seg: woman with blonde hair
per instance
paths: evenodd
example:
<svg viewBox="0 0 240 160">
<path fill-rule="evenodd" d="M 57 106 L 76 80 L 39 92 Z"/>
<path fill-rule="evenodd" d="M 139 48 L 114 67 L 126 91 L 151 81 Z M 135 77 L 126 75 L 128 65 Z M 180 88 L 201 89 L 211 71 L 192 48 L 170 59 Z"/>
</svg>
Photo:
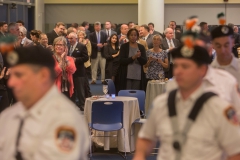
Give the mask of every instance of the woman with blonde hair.
<svg viewBox="0 0 240 160">
<path fill-rule="evenodd" d="M 69 98 L 72 97 L 74 90 L 73 91 L 74 87 L 73 80 L 72 76 L 76 70 L 76 68 L 75 63 L 73 58 L 69 56 L 67 56 L 68 52 L 67 43 L 66 38 L 62 36 L 55 38 L 53 44 L 54 51 L 52 52 L 54 53 L 53 56 L 55 60 L 55 67 L 56 77 L 57 75 L 55 82 L 59 90 L 65 95 Z"/>
<path fill-rule="evenodd" d="M 162 42 L 162 38 L 159 34 L 153 36 L 153 48 L 148 50 L 146 53 L 148 60 L 145 66 L 149 68 L 148 69 L 146 75 L 147 80 L 156 80 L 160 79 L 159 74 L 165 75 L 164 74 L 164 68 L 168 68 L 168 61 L 167 52 L 161 49 L 160 46 Z"/>
<path fill-rule="evenodd" d="M 79 43 L 81 43 L 85 45 L 87 49 L 88 53 L 89 59 L 88 61 L 84 63 L 85 68 L 87 68 L 91 66 L 90 60 L 91 52 L 92 52 L 91 43 L 86 37 L 86 33 L 83 31 L 79 31 L 78 34 Z"/>
</svg>

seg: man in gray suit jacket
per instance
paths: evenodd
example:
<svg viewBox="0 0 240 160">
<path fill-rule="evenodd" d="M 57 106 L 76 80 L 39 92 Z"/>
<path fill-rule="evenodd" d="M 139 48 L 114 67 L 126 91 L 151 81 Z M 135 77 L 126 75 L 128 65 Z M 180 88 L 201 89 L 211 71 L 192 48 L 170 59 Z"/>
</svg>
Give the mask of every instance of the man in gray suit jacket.
<svg viewBox="0 0 240 160">
<path fill-rule="evenodd" d="M 113 31 L 111 28 L 111 22 L 110 21 L 106 21 L 105 24 L 105 29 L 101 31 L 105 32 L 108 38 L 107 40 L 109 40 L 109 39 L 112 34 L 116 34 L 117 36 L 117 32 Z"/>
<path fill-rule="evenodd" d="M 33 46 L 34 45 L 33 41 L 32 41 L 26 37 L 27 33 L 27 31 L 25 27 L 21 26 L 19 27 L 20 35 L 20 40 L 21 38 L 20 46 L 22 47 Z"/>
<path fill-rule="evenodd" d="M 168 53 L 169 68 L 168 72 L 165 72 L 165 77 L 168 78 L 172 78 L 173 76 L 173 63 L 171 53 L 170 51 L 174 48 L 179 47 L 180 45 L 180 44 L 179 40 L 173 38 L 174 34 L 173 29 L 169 28 L 166 28 L 164 32 L 165 37 L 162 41 L 161 47 L 162 49 L 167 51 Z"/>
<path fill-rule="evenodd" d="M 152 35 L 148 32 L 150 31 L 148 26 L 144 24 L 144 26 L 143 24 L 140 28 L 140 32 L 139 33 L 141 38 L 146 41 L 148 45 L 148 49 L 149 49 L 153 48 Z"/>
</svg>

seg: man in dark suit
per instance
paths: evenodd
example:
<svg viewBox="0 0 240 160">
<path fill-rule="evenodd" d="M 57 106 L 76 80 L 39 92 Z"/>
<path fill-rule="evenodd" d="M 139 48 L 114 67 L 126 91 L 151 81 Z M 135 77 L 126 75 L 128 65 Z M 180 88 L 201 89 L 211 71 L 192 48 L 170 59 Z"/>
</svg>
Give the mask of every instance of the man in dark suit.
<svg viewBox="0 0 240 160">
<path fill-rule="evenodd" d="M 170 28 L 168 28 L 164 30 L 165 37 L 162 41 L 161 49 L 162 47 L 162 49 L 167 51 L 168 53 L 169 68 L 168 72 L 165 72 L 165 77 L 168 78 L 172 78 L 173 76 L 173 65 L 172 56 L 170 51 L 174 48 L 179 47 L 180 43 L 178 40 L 173 38 L 174 37 L 174 33 L 172 29 Z"/>
<path fill-rule="evenodd" d="M 68 35 L 69 44 L 70 44 L 68 51 L 69 51 L 69 56 L 73 57 L 77 69 L 75 73 L 73 75 L 74 89 L 74 93 L 72 97 L 72 99 L 75 103 L 76 101 L 76 99 L 78 99 L 78 103 L 76 103 L 78 107 L 82 110 L 84 109 L 85 97 L 85 70 L 84 63 L 89 59 L 87 50 L 86 46 L 80 43 L 78 43 L 77 38 L 77 34 L 73 32 Z"/>
<path fill-rule="evenodd" d="M 181 44 L 181 38 L 182 34 L 181 31 L 177 30 L 176 29 L 176 22 L 174 21 L 170 21 L 169 26 L 168 27 L 173 29 L 173 34 L 174 32 L 173 37 L 175 39 L 177 39 Z"/>
<path fill-rule="evenodd" d="M 54 45 L 53 44 L 54 39 L 62 35 L 63 35 L 65 27 L 65 24 L 63 22 L 60 22 L 56 23 L 55 27 L 51 32 L 47 33 L 48 40 L 48 44 L 50 45 Z"/>
<path fill-rule="evenodd" d="M 8 31 L 8 24 L 5 22 L 0 22 L 0 37 L 4 36 L 5 37 Z"/>
<path fill-rule="evenodd" d="M 97 76 L 98 64 L 100 64 L 101 74 L 101 79 L 103 85 L 105 78 L 105 70 L 106 60 L 104 57 L 104 52 L 103 50 L 105 45 L 107 45 L 107 38 L 108 38 L 106 34 L 102 31 L 101 30 L 101 23 L 99 22 L 95 22 L 94 25 L 95 32 L 94 32 L 89 35 L 89 39 L 91 43 L 92 49 L 91 60 L 92 76 L 92 80 L 91 84 L 96 84 Z"/>
<path fill-rule="evenodd" d="M 42 48 L 46 48 L 52 51 L 53 51 L 53 46 L 52 45 L 48 45 L 48 39 L 46 34 L 45 33 L 41 33 L 39 37 L 39 46 L 44 47 Z"/>
<path fill-rule="evenodd" d="M 120 46 L 123 44 L 128 42 L 129 41 L 127 37 L 127 34 L 129 30 L 129 28 L 127 24 L 122 24 L 120 29 L 121 33 L 122 34 L 118 35 L 119 43 Z"/>
<path fill-rule="evenodd" d="M 163 37 L 163 34 L 162 34 L 154 29 L 154 23 L 150 22 L 149 24 L 148 22 L 149 31 L 150 29 L 149 33 L 153 35 L 159 34 L 159 35 Z"/>
<path fill-rule="evenodd" d="M 89 38 L 90 32 L 88 29 L 89 29 L 89 22 L 85 21 L 84 21 L 81 26 L 83 26 L 85 29 L 86 37 Z"/>
<path fill-rule="evenodd" d="M 148 45 L 148 49 L 149 49 L 153 48 L 152 35 L 148 32 L 150 31 L 148 26 L 144 24 L 145 25 L 140 26 L 140 30 L 139 34 L 142 39 L 146 41 Z"/>
<path fill-rule="evenodd" d="M 103 30 L 102 31 L 107 34 L 108 39 L 109 41 L 110 36 L 113 34 L 117 34 L 117 32 L 115 32 L 115 31 L 111 29 L 111 22 L 110 21 L 106 21 L 105 24 L 105 29 Z"/>
</svg>

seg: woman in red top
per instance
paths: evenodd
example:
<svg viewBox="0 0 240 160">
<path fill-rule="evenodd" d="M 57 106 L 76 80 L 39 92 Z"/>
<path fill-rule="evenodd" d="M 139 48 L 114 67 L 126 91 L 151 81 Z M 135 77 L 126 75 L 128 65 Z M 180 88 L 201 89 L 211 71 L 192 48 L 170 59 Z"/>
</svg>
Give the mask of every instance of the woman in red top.
<svg viewBox="0 0 240 160">
<path fill-rule="evenodd" d="M 54 52 L 53 56 L 56 62 L 55 67 L 56 77 L 57 75 L 55 82 L 60 91 L 68 97 L 70 98 L 72 95 L 74 91 L 73 90 L 74 86 L 72 76 L 75 71 L 76 71 L 76 68 L 73 57 L 67 56 L 68 52 L 66 38 L 61 36 L 56 38 L 53 43 L 54 48 Z"/>
</svg>

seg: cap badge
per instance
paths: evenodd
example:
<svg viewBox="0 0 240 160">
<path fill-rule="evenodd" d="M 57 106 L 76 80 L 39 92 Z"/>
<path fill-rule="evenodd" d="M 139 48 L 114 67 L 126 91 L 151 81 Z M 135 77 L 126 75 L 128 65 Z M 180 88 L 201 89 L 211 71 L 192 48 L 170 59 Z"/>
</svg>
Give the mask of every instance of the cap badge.
<svg viewBox="0 0 240 160">
<path fill-rule="evenodd" d="M 224 25 L 221 29 L 222 33 L 224 34 L 228 34 L 229 32 L 229 28 L 228 28 L 225 26 Z"/>
<path fill-rule="evenodd" d="M 14 65 L 18 62 L 19 58 L 17 53 L 14 51 L 12 51 L 8 53 L 7 57 L 7 61 L 10 65 Z"/>
<path fill-rule="evenodd" d="M 183 46 L 181 50 L 181 52 L 182 56 L 188 58 L 192 57 L 193 53 L 194 53 L 194 49 L 192 48 L 186 47 L 188 46 Z"/>
</svg>

